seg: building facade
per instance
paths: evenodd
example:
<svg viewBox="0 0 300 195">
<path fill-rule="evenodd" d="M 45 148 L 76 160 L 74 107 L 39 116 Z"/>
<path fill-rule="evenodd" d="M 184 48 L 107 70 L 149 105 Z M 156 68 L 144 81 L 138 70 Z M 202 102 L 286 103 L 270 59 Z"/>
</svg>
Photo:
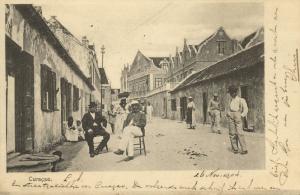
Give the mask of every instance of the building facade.
<svg viewBox="0 0 300 195">
<path fill-rule="evenodd" d="M 239 87 L 239 96 L 245 99 L 248 105 L 249 111 L 247 117 L 248 128 L 258 132 L 264 132 L 264 62 L 264 42 L 258 42 L 223 60 L 218 62 L 203 70 L 189 76 L 185 80 L 170 91 L 171 95 L 171 114 L 174 119 L 181 120 L 185 120 L 186 116 L 187 102 L 187 97 L 193 96 L 196 107 L 196 121 L 203 124 L 210 123 L 210 119 L 207 112 L 208 107 L 208 103 L 213 96 L 213 93 L 218 93 L 219 95 L 221 107 L 225 109 L 221 112 L 221 123 L 223 127 L 228 127 L 226 115 L 229 105 L 230 97 L 226 89 L 231 85 L 235 85 Z"/>
<path fill-rule="evenodd" d="M 101 99 L 101 93 L 95 93 L 97 80 L 101 80 L 95 71 L 95 83 L 91 82 L 91 75 L 88 71 L 84 70 L 85 65 L 95 68 L 93 63 L 89 64 L 89 59 L 94 58 L 91 56 L 86 56 L 88 62 L 82 63 L 77 62 L 71 52 L 67 50 L 65 46 L 55 33 L 48 27 L 47 22 L 37 10 L 31 5 L 23 5 L 6 5 L 5 12 L 5 38 L 6 60 L 6 77 L 7 125 L 6 129 L 7 133 L 7 153 L 14 152 L 36 152 L 48 149 L 53 145 L 61 141 L 64 135 L 64 126 L 67 118 L 72 115 L 75 120 L 81 119 L 86 107 L 91 100 L 92 96 L 97 99 Z"/>
<path fill-rule="evenodd" d="M 167 69 L 169 65 L 167 58 L 163 57 L 147 57 L 140 51 L 138 51 L 129 69 L 127 76 L 127 91 L 130 92 L 129 99 L 134 99 L 145 98 L 149 92 L 162 86 L 163 86 L 166 76 Z"/>
<path fill-rule="evenodd" d="M 120 81 L 121 85 L 120 90 L 121 93 L 126 92 L 128 92 L 128 77 L 129 69 L 129 65 L 127 64 L 128 65 L 124 65 L 123 69 L 121 71 L 121 76 Z"/>
<path fill-rule="evenodd" d="M 217 31 L 208 37 L 200 43 L 194 45 L 188 44 L 186 39 L 184 39 L 183 49 L 180 52 L 177 47 L 174 57 L 171 56 L 169 57 L 170 65 L 167 78 L 167 81 L 172 82 L 179 82 L 185 78 L 194 71 L 198 71 L 203 69 L 214 63 L 223 59 L 242 49 L 240 45 L 237 40 L 230 38 L 221 26 Z"/>
</svg>

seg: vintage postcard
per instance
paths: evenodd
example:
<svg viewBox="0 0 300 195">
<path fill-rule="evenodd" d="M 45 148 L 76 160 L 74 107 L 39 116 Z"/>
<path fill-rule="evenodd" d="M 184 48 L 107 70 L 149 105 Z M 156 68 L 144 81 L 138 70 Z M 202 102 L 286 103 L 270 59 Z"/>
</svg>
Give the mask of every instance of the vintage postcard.
<svg viewBox="0 0 300 195">
<path fill-rule="evenodd" d="M 4 1 L 1 5 L 1 95 L 1 173 L 0 192 L 6 194 L 60 193 L 121 194 L 300 194 L 300 135 L 299 131 L 300 91 L 299 51 L 300 45 L 300 1 L 256 1 L 156 0 L 70 1 L 33 1 Z"/>
</svg>

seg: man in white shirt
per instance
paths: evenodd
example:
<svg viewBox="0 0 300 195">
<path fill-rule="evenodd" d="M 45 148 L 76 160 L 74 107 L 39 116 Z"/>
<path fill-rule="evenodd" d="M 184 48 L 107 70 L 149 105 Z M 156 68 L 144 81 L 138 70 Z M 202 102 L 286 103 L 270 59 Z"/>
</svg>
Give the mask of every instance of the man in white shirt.
<svg viewBox="0 0 300 195">
<path fill-rule="evenodd" d="M 248 110 L 247 104 L 245 100 L 246 99 L 241 98 L 237 95 L 238 89 L 238 88 L 234 86 L 229 86 L 228 91 L 231 97 L 231 99 L 229 107 L 229 112 L 228 110 L 227 115 L 229 122 L 229 135 L 232 147 L 233 153 L 238 153 L 238 143 L 240 143 L 241 150 L 241 154 L 247 154 L 248 152 L 246 146 L 245 137 L 244 139 L 242 124 L 242 117 L 246 117 Z"/>
</svg>

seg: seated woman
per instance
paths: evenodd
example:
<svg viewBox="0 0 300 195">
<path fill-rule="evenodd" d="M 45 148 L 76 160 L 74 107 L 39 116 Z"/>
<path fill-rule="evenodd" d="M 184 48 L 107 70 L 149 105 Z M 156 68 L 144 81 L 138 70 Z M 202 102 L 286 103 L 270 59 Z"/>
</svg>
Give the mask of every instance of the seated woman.
<svg viewBox="0 0 300 195">
<path fill-rule="evenodd" d="M 73 141 L 71 142 L 78 141 L 78 135 L 79 135 L 78 131 L 73 123 L 73 118 L 71 115 L 68 119 L 67 127 L 65 136 L 68 142 L 69 141 Z"/>
</svg>

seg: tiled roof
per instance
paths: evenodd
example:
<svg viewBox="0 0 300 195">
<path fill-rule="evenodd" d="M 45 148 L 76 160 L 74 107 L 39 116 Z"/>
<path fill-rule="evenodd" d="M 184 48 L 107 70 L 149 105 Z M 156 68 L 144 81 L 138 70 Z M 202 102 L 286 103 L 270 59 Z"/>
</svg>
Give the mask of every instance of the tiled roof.
<svg viewBox="0 0 300 195">
<path fill-rule="evenodd" d="M 194 74 L 189 77 L 183 82 L 170 92 L 174 92 L 200 82 L 217 77 L 223 75 L 242 69 L 253 66 L 257 64 L 263 60 L 264 50 L 264 42 L 260 42 L 260 43 L 236 53 L 232 55 L 227 58 L 220 61 Z"/>
</svg>

